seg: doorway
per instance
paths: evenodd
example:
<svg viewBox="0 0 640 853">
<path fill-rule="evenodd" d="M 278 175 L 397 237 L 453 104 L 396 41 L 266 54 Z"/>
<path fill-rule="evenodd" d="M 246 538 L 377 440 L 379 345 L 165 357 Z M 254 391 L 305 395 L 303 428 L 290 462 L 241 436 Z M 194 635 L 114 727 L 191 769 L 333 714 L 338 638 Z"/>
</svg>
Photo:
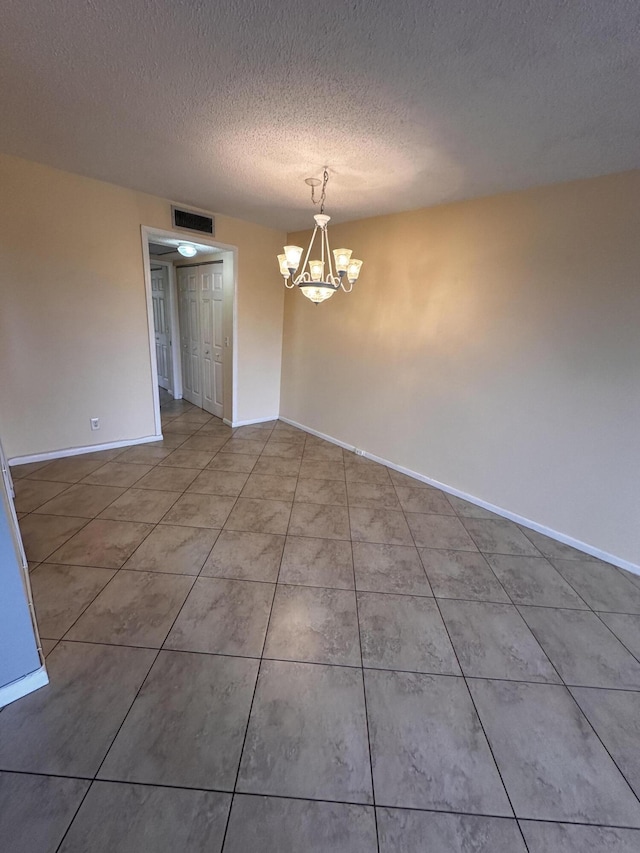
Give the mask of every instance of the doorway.
<svg viewBox="0 0 640 853">
<path fill-rule="evenodd" d="M 160 406 L 181 399 L 232 425 L 235 419 L 236 396 L 235 391 L 236 283 L 237 251 L 234 247 L 214 242 L 210 239 L 174 231 L 164 231 L 142 226 L 142 242 L 146 287 L 154 410 L 157 436 L 161 434 Z M 187 258 L 177 250 L 185 244 L 194 247 L 195 256 Z"/>
</svg>

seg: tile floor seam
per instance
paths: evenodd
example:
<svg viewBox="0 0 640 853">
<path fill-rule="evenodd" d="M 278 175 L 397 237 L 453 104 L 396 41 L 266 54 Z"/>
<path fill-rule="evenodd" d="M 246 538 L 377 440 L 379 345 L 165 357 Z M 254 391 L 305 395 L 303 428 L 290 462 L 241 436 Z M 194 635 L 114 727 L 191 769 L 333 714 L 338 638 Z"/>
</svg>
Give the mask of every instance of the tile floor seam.
<svg viewBox="0 0 640 853">
<path fill-rule="evenodd" d="M 434 600 L 447 635 L 463 679 L 465 687 L 493 761 L 494 766 L 511 810 L 511 818 L 517 819 L 516 813 L 511 796 L 505 782 L 491 743 L 480 715 L 468 683 L 456 649 L 454 645 L 447 625 L 437 599 L 434 596 Z M 530 851 L 527 843 L 519 824 L 516 819 L 517 824 L 525 850 Z M 415 547 L 417 547 L 413 533 L 409 525 L 409 530 Z M 407 523 L 406 515 L 403 509 L 403 514 Z"/>
<path fill-rule="evenodd" d="M 263 640 L 262 648 L 257 670 L 251 701 L 249 707 L 245 729 L 241 747 L 239 754 L 238 763 L 222 840 L 220 851 L 224 853 L 226 842 L 233 806 L 235 801 L 245 747 L 258 686 L 271 619 L 284 555 L 284 546 L 281 554 L 273 592 L 269 614 Z M 291 514 L 290 514 L 285 535 L 285 542 L 290 524 Z"/>
<path fill-rule="evenodd" d="M 374 811 L 374 816 L 377 851 L 380 853 L 380 842 L 377 811 L 376 804 L 376 793 L 373 769 L 373 760 L 369 720 L 369 714 L 367 700 L 364 661 L 362 649 L 362 634 L 360 622 L 358 599 L 358 592 L 356 588 L 355 560 L 353 550 L 353 541 L 351 533 L 351 525 L 350 508 L 348 500 L 348 488 L 347 491 L 347 515 L 349 524 L 351 560 L 354 586 L 353 591 L 355 602 L 356 622 L 358 634 L 358 644 L 360 655 L 360 664 L 364 704 L 364 711 L 369 759 L 369 769 L 371 781 L 372 800 L 372 804 Z"/>
</svg>

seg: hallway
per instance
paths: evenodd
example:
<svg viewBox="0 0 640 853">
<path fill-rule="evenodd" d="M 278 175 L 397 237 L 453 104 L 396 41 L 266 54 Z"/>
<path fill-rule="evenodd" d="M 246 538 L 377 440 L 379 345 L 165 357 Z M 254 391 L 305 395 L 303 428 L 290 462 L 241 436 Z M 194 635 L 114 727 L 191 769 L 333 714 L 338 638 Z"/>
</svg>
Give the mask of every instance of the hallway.
<svg viewBox="0 0 640 853">
<path fill-rule="evenodd" d="M 164 441 L 15 468 L 16 498 L 51 684 L 0 712 L 0 837 L 11 840 L 6 853 L 207 851 L 211 853 L 400 853 L 580 853 L 603 850 L 638 853 L 640 838 L 640 579 L 279 421 L 233 429 L 182 400 L 162 404 Z"/>
</svg>

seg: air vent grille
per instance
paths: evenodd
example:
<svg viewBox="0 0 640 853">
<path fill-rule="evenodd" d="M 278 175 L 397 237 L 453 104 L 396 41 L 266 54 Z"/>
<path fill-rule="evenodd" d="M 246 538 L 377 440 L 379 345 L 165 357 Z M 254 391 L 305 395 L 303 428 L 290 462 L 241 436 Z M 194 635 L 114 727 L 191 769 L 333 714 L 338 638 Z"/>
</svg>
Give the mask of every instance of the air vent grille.
<svg viewBox="0 0 640 853">
<path fill-rule="evenodd" d="M 214 223 L 214 217 L 188 210 L 172 207 L 172 219 L 174 227 L 187 230 L 214 236 L 215 232 Z"/>
</svg>

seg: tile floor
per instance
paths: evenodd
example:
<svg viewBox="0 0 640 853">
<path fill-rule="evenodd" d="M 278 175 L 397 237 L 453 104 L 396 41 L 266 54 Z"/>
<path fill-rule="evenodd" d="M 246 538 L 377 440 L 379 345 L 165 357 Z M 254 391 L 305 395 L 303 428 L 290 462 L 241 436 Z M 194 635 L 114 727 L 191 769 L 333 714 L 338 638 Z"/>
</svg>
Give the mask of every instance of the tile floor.
<svg viewBox="0 0 640 853">
<path fill-rule="evenodd" d="M 15 468 L 17 500 L 51 685 L 0 712 L 0 837 L 6 853 L 102 852 L 319 853 L 573 853 L 640 852 L 640 579 L 279 422 L 234 430 L 181 400 L 163 405 L 164 439 L 158 443 Z"/>
</svg>

